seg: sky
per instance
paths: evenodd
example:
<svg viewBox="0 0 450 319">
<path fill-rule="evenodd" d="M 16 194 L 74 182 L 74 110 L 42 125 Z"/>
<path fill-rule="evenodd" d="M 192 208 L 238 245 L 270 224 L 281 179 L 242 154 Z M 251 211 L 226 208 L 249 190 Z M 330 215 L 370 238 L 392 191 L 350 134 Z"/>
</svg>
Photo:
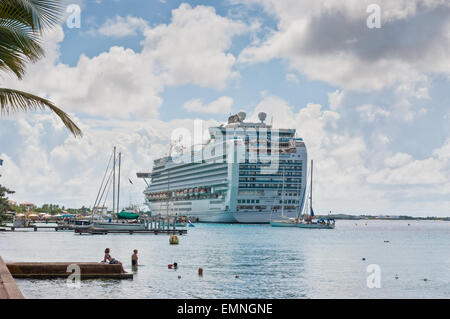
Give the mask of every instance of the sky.
<svg viewBox="0 0 450 319">
<path fill-rule="evenodd" d="M 154 159 L 167 155 L 172 131 L 180 127 L 192 130 L 196 119 L 202 120 L 204 128 L 224 122 L 230 114 L 245 111 L 250 119 L 263 110 L 277 128 L 294 128 L 305 141 L 309 157 L 315 161 L 314 204 L 317 212 L 361 214 L 404 214 L 416 216 L 450 216 L 450 2 L 446 0 L 241 0 L 194 1 L 156 0 L 72 0 L 66 4 L 80 6 L 80 25 L 74 27 L 74 11 L 69 10 L 64 21 L 44 34 L 43 44 L 47 57 L 28 66 L 26 76 L 20 81 L 7 74 L 1 74 L 2 86 L 23 90 L 48 98 L 70 114 L 83 131 L 83 138 L 73 138 L 54 114 L 47 112 L 18 113 L 0 117 L 0 158 L 4 160 L 0 170 L 0 182 L 17 192 L 10 198 L 19 202 L 54 203 L 70 207 L 92 206 L 113 146 L 122 152 L 122 205 L 143 203 L 144 182 L 136 178 L 136 171 L 151 171 Z M 369 27 L 373 12 L 367 7 L 376 3 L 380 11 L 380 27 Z"/>
</svg>

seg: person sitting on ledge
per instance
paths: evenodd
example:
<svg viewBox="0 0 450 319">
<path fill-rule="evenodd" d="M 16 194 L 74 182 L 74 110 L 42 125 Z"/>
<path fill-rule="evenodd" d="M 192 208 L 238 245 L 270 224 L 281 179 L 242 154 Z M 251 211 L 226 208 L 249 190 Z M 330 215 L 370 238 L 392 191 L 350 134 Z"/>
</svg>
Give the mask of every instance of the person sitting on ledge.
<svg viewBox="0 0 450 319">
<path fill-rule="evenodd" d="M 109 264 L 119 264 L 121 265 L 121 269 L 122 273 L 126 273 L 126 271 L 124 270 L 121 262 L 111 257 L 110 253 L 110 249 L 108 248 L 105 249 L 105 254 L 104 258 L 102 262 L 104 263 L 109 262 Z"/>
</svg>

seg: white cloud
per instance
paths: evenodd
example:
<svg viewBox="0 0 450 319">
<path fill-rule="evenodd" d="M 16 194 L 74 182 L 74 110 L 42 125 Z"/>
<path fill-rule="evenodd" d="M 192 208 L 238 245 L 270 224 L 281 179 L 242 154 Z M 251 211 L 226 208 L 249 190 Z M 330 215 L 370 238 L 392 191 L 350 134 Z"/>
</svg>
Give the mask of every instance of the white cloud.
<svg viewBox="0 0 450 319">
<path fill-rule="evenodd" d="M 406 164 L 411 162 L 413 159 L 411 155 L 410 154 L 400 153 L 396 153 L 396 154 L 388 158 L 386 158 L 384 162 L 387 166 L 392 168 L 402 166 Z"/>
<path fill-rule="evenodd" d="M 133 35 L 137 35 L 138 32 L 142 32 L 149 27 L 147 22 L 144 19 L 131 16 L 123 17 L 117 15 L 114 19 L 108 18 L 104 24 L 98 29 L 98 33 L 105 36 L 119 37 L 123 37 Z"/>
<path fill-rule="evenodd" d="M 226 114 L 230 112 L 233 104 L 233 99 L 227 96 L 223 96 L 205 105 L 203 103 L 200 99 L 195 99 L 188 101 L 183 105 L 184 109 L 185 109 L 191 112 L 203 113 L 214 114 Z"/>
<path fill-rule="evenodd" d="M 373 173 L 368 176 L 367 180 L 369 183 L 393 185 L 416 185 L 429 184 L 434 185 L 443 183 L 447 181 L 442 170 L 443 166 L 442 162 L 438 161 L 433 158 L 428 158 L 424 160 L 411 160 L 401 166 L 393 168 L 385 168 Z"/>
<path fill-rule="evenodd" d="M 329 104 L 331 109 L 335 110 L 339 108 L 341 106 L 343 98 L 344 98 L 344 91 L 340 90 L 335 90 L 337 91 L 328 94 Z"/>
<path fill-rule="evenodd" d="M 299 82 L 298 76 L 296 74 L 292 73 L 287 73 L 286 76 L 286 81 L 291 82 L 298 84 Z"/>
<path fill-rule="evenodd" d="M 204 87 L 213 87 L 222 90 L 226 85 L 228 80 L 238 77 L 239 73 L 233 70 L 236 59 L 232 54 L 226 52 L 231 46 L 232 37 L 248 31 L 247 27 L 244 23 L 236 21 L 217 15 L 214 8 L 203 6 L 192 7 L 184 2 L 179 8 L 172 11 L 172 22 L 168 25 L 160 25 L 145 31 L 144 52 L 145 58 L 152 60 L 160 76 L 167 84 L 172 85 L 191 83 Z"/>
<path fill-rule="evenodd" d="M 363 121 L 372 122 L 376 121 L 379 118 L 385 118 L 389 117 L 390 113 L 390 112 L 385 110 L 380 107 L 374 105 L 368 104 L 364 104 L 366 105 L 359 106 L 355 109 L 359 112 L 360 117 Z"/>
</svg>

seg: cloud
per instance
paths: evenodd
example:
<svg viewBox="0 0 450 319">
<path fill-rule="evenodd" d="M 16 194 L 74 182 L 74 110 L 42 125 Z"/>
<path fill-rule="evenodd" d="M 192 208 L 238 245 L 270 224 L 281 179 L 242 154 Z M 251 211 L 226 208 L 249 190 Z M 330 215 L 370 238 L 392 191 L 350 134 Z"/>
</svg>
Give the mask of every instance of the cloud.
<svg viewBox="0 0 450 319">
<path fill-rule="evenodd" d="M 248 5 L 261 5 L 267 13 L 275 17 L 278 22 L 277 27 L 267 39 L 259 44 L 247 47 L 239 56 L 239 61 L 243 63 L 257 63 L 276 58 L 282 58 L 288 61 L 292 69 L 297 70 L 311 79 L 324 81 L 348 89 L 362 91 L 378 90 L 401 83 L 408 83 L 414 86 L 421 85 L 427 73 L 450 74 L 450 58 L 446 53 L 450 49 L 449 25 L 450 3 L 444 0 L 405 0 L 393 1 L 383 0 L 377 1 L 382 11 L 382 29 L 370 29 L 365 25 L 368 14 L 365 8 L 374 1 L 349 0 L 345 1 L 250 0 L 241 2 Z"/>
<path fill-rule="evenodd" d="M 214 114 L 226 114 L 230 112 L 234 101 L 231 97 L 226 96 L 222 96 L 206 105 L 204 105 L 200 99 L 194 99 L 187 102 L 183 105 L 184 109 L 185 109 L 191 112 L 203 113 Z"/>
<path fill-rule="evenodd" d="M 374 122 L 378 119 L 383 117 L 386 118 L 390 116 L 390 112 L 385 110 L 380 107 L 374 105 L 368 104 L 364 104 L 366 105 L 359 106 L 355 109 L 359 112 L 361 120 L 368 122 Z"/>
<path fill-rule="evenodd" d="M 172 22 L 168 25 L 160 25 L 145 31 L 144 50 L 143 55 L 148 59 L 152 60 L 161 78 L 169 85 L 175 85 L 191 83 L 204 87 L 212 87 L 218 89 L 225 88 L 227 81 L 238 77 L 239 73 L 233 70 L 236 59 L 232 54 L 225 52 L 230 48 L 233 36 L 249 31 L 244 23 L 236 21 L 217 15 L 214 8 L 203 6 L 192 7 L 184 2 L 179 8 L 172 11 Z"/>
<path fill-rule="evenodd" d="M 335 90 L 337 91 L 328 94 L 329 104 L 331 109 L 337 109 L 341 106 L 343 98 L 344 98 L 344 91 L 340 90 Z"/>
<path fill-rule="evenodd" d="M 287 73 L 286 76 L 286 81 L 291 82 L 298 84 L 299 82 L 299 80 L 296 74 L 292 73 Z"/>
<path fill-rule="evenodd" d="M 137 35 L 138 32 L 142 32 L 148 28 L 149 28 L 148 23 L 144 19 L 131 16 L 123 17 L 116 15 L 114 19 L 108 18 L 104 24 L 98 29 L 98 33 L 105 36 L 118 37 L 122 37 L 134 35 Z"/>
</svg>

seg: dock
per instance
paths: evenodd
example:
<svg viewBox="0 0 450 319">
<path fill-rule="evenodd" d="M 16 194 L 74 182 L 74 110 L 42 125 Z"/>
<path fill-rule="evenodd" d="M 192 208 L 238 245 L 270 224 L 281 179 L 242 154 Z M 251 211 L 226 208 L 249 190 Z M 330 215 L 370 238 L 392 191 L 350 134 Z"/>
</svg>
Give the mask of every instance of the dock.
<svg viewBox="0 0 450 319">
<path fill-rule="evenodd" d="M 16 284 L 6 264 L 0 256 L 0 299 L 24 299 L 24 297 L 20 290 Z"/>
<path fill-rule="evenodd" d="M 40 229 L 51 229 L 56 231 L 73 230 L 74 228 L 75 227 L 65 225 L 51 226 L 36 225 L 24 226 L 9 226 L 5 225 L 7 226 L 2 226 L 2 230 L 5 231 L 14 231 L 18 229 L 34 229 L 32 230 L 37 231 Z"/>
<path fill-rule="evenodd" d="M 121 265 L 117 264 L 110 264 L 95 262 L 13 262 L 11 263 L 5 263 L 12 277 L 24 279 L 43 279 L 66 278 L 72 274 L 72 266 L 77 265 L 80 269 L 80 279 L 133 279 L 133 273 L 121 273 Z"/>
<path fill-rule="evenodd" d="M 176 221 L 175 217 L 173 220 L 158 218 L 152 218 L 144 220 L 145 225 L 145 229 L 139 230 L 113 229 L 89 227 L 78 228 L 74 228 L 74 232 L 81 235 L 84 234 L 100 235 L 116 233 L 135 234 L 163 234 L 180 235 L 187 234 L 187 229 L 185 226 L 184 228 L 176 227 Z"/>
<path fill-rule="evenodd" d="M 103 235 L 117 233 L 123 233 L 132 235 L 133 234 L 152 234 L 156 235 L 161 234 L 167 234 L 180 235 L 187 234 L 187 229 L 156 229 L 158 228 L 143 230 L 112 230 L 96 228 L 82 228 L 80 229 L 75 229 L 74 232 L 81 235 L 84 234 L 99 235 Z"/>
</svg>

